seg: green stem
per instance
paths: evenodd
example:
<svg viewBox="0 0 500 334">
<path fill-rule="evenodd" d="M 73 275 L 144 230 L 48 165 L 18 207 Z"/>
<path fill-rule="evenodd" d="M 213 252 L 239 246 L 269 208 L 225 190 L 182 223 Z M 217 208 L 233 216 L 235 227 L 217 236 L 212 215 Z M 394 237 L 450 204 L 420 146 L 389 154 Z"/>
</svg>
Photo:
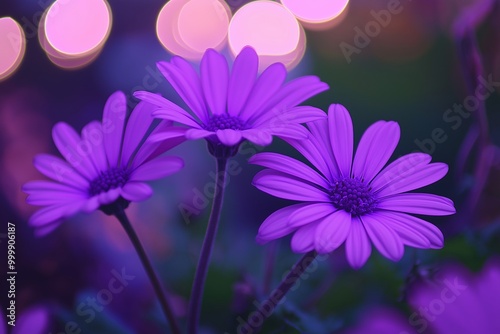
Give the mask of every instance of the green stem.
<svg viewBox="0 0 500 334">
<path fill-rule="evenodd" d="M 197 334 L 204 288 L 214 242 L 217 232 L 224 195 L 226 172 L 227 158 L 223 157 L 221 158 L 217 158 L 216 178 L 216 182 L 214 198 L 207 228 L 194 280 L 191 295 L 188 312 L 188 334 Z"/>
<path fill-rule="evenodd" d="M 261 305 L 267 309 L 263 312 L 260 308 L 257 312 L 265 314 L 265 319 L 271 316 L 277 306 L 289 291 L 301 277 L 310 264 L 314 261 L 317 255 L 316 251 L 311 251 L 303 255 L 303 256 L 292 268 L 286 277 L 282 280 L 280 284 L 271 294 Z M 258 333 L 262 327 L 255 328 L 254 333 Z M 253 320 L 248 322 L 253 323 Z"/>
</svg>

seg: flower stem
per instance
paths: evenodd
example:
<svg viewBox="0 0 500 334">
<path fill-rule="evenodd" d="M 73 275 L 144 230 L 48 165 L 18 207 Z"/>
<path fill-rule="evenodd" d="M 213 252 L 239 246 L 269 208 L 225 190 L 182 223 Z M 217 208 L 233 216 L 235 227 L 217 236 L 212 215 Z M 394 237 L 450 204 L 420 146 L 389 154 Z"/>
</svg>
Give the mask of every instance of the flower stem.
<svg viewBox="0 0 500 334">
<path fill-rule="evenodd" d="M 220 217 L 224 194 L 226 174 L 226 170 L 227 158 L 217 158 L 216 177 L 216 181 L 214 198 L 206 232 L 202 247 L 201 253 L 197 267 L 192 289 L 188 312 L 188 334 L 196 334 L 198 330 L 198 326 L 200 315 L 204 287 L 211 255 Z"/>
<path fill-rule="evenodd" d="M 115 215 L 122 225 L 131 241 L 144 267 L 162 307 L 164 313 L 167 319 L 173 334 L 180 334 L 180 330 L 172 310 L 167 300 L 163 291 L 159 280 L 144 249 L 123 208 L 121 208 L 115 211 Z"/>
<path fill-rule="evenodd" d="M 317 255 L 316 251 L 313 250 L 303 255 L 303 257 L 293 266 L 291 270 L 276 289 L 274 289 L 270 296 L 262 303 L 261 302 L 261 307 L 266 307 L 265 312 L 266 317 L 270 317 L 274 311 L 276 307 L 295 284 L 301 277 L 304 272 L 308 267 L 315 259 Z M 260 328 L 256 328 L 254 333 L 258 333 L 262 327 L 258 327 Z M 260 310 L 259 308 L 259 313 L 264 313 Z"/>
</svg>

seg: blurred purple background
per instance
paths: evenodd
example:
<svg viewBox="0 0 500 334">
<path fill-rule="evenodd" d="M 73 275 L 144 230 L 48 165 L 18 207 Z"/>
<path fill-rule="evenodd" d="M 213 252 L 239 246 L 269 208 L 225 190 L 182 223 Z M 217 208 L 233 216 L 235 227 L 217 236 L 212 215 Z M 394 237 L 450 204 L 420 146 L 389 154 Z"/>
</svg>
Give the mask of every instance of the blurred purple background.
<svg viewBox="0 0 500 334">
<path fill-rule="evenodd" d="M 443 180 L 425 190 L 454 199 L 457 209 L 456 216 L 429 219 L 445 234 L 445 247 L 441 250 L 407 250 L 402 261 L 395 264 L 374 253 L 363 270 L 355 271 L 347 266 L 342 248 L 318 266 L 267 323 L 263 333 L 332 333 L 371 323 L 365 316 L 377 308 L 375 319 L 393 319 L 380 333 L 445 333 L 433 322 L 423 330 L 410 322 L 416 308 L 407 298 L 421 289 L 419 281 L 443 281 L 439 275 L 452 263 L 465 272 L 476 272 L 499 253 L 500 156 L 494 143 L 500 142 L 500 84 L 495 85 L 486 100 L 491 166 L 479 176 L 473 173 L 483 147 L 476 144 L 467 156 L 464 150 L 477 126 L 474 116 L 446 112 L 457 104 L 465 104 L 468 91 L 452 33 L 453 20 L 474 0 L 401 1 L 399 13 L 362 47 L 356 45 L 357 33 L 375 19 L 372 12 L 386 9 L 390 1 L 351 0 L 342 21 L 325 31 L 306 30 L 307 46 L 304 58 L 288 77 L 315 73 L 332 88 L 307 103 L 326 110 L 330 103 L 341 103 L 348 108 L 354 120 L 356 143 L 366 126 L 379 119 L 394 120 L 400 124 L 402 136 L 393 158 L 414 151 L 422 151 L 450 165 L 450 172 Z M 10 16 L 20 23 L 27 37 L 25 57 L 17 72 L 0 83 L 0 207 L 2 227 L 9 222 L 16 224 L 16 305 L 18 323 L 25 312 L 40 333 L 122 333 L 161 333 L 165 323 L 150 285 L 126 235 L 117 221 L 99 212 L 73 217 L 48 236 L 38 239 L 25 221 L 37 209 L 26 204 L 20 185 L 30 180 L 43 178 L 31 164 L 36 153 L 57 153 L 51 138 L 51 128 L 56 122 L 65 121 L 79 130 L 87 122 L 100 118 L 106 98 L 117 89 L 126 93 L 131 107 L 138 103 L 130 94 L 141 89 L 151 90 L 180 103 L 172 88 L 156 70 L 155 63 L 172 57 L 157 40 L 155 29 L 156 18 L 165 1 L 109 0 L 113 18 L 110 36 L 96 61 L 81 69 L 67 70 L 57 67 L 47 58 L 36 37 L 36 26 L 43 11 L 51 1 L 6 0 L 0 4 L 0 17 Z M 263 299 L 267 285 L 274 287 L 298 257 L 290 251 L 287 240 L 263 247 L 253 241 L 259 226 L 268 215 L 289 203 L 257 191 L 250 183 L 258 168 L 246 164 L 250 155 L 264 149 L 245 144 L 236 159 L 242 171 L 231 177 L 206 288 L 201 321 L 203 333 L 236 333 L 242 318 L 255 307 L 252 302 Z M 210 196 L 200 196 L 214 179 L 210 177 L 215 165 L 203 142 L 187 142 L 171 152 L 184 158 L 187 166 L 178 174 L 153 184 L 155 195 L 146 202 L 131 205 L 128 213 L 167 290 L 179 316 L 183 319 L 208 216 Z M 484 78 L 500 81 L 500 4 L 497 0 L 477 27 L 478 48 L 481 52 Z M 107 299 L 110 280 L 123 271 L 132 279 L 125 280 L 123 290 Z M 283 142 L 277 139 L 266 150 L 300 156 Z M 186 221 L 178 208 L 199 203 L 200 210 Z M 8 301 L 2 276 L 0 304 L 4 313 Z M 347 43 L 359 50 L 346 58 L 341 43 Z M 488 308 L 500 309 L 499 295 L 491 295 Z M 7 254 L 5 234 L 0 234 L 2 257 Z M 233 12 L 246 1 L 228 1 Z M 36 329 L 27 329 L 19 333 L 36 333 Z M 355 333 L 379 333 L 366 329 Z M 497 273 L 491 280 L 500 284 Z M 477 190 L 480 180 L 486 185 Z M 460 316 L 469 317 L 467 309 Z"/>
</svg>

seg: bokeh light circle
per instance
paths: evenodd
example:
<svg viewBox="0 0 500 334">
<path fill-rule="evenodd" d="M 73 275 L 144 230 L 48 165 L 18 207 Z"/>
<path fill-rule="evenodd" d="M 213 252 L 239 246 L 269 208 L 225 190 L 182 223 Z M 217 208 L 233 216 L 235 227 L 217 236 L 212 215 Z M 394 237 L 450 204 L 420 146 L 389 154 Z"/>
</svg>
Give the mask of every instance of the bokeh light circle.
<svg viewBox="0 0 500 334">
<path fill-rule="evenodd" d="M 72 56 L 86 56 L 93 53 L 102 47 L 110 33 L 112 20 L 111 10 L 109 4 L 104 0 L 58 0 L 51 5 L 46 13 L 44 24 L 44 28 L 47 41 L 56 50 L 60 53 Z"/>
<path fill-rule="evenodd" d="M 266 66 L 273 62 L 279 61 L 284 63 L 289 69 L 292 64 L 297 65 L 297 58 L 304 54 L 301 50 L 301 38 L 305 41 L 302 28 L 293 14 L 279 3 L 271 1 L 260 0 L 248 3 L 239 9 L 234 15 L 229 25 L 228 38 L 231 51 L 235 55 L 239 53 L 245 46 L 249 45 L 253 47 L 264 62 L 260 66 Z"/>
<path fill-rule="evenodd" d="M 281 0 L 281 3 L 295 15 L 300 21 L 310 23 L 324 23 L 332 20 L 339 16 L 346 8 L 350 0 Z"/>
<path fill-rule="evenodd" d="M 208 48 L 220 49 L 226 42 L 227 32 L 231 15 L 230 10 L 226 3 L 218 0 L 191 0 L 184 5 L 179 14 L 178 25 L 179 33 L 183 42 L 196 51 L 202 53 Z"/>
<path fill-rule="evenodd" d="M 74 55 L 63 53 L 53 47 L 49 42 L 46 35 L 45 30 L 45 22 L 47 17 L 48 9 L 47 9 L 42 16 L 38 28 L 38 39 L 40 44 L 42 48 L 45 52 L 50 61 L 55 65 L 61 68 L 68 70 L 77 70 L 82 68 L 88 65 L 94 61 L 99 55 L 103 48 L 104 42 L 96 48 L 91 51 L 82 54 Z"/>
<path fill-rule="evenodd" d="M 24 32 L 21 27 L 16 21 L 9 17 L 0 18 L 0 80 L 3 80 L 11 76 L 17 69 L 21 63 L 25 53 L 26 47 L 26 40 Z"/>
<path fill-rule="evenodd" d="M 184 43 L 181 38 L 178 29 L 178 24 L 179 14 L 182 9 L 190 0 L 171 0 L 166 3 L 160 11 L 158 15 L 156 26 L 157 37 L 164 48 L 172 54 L 182 56 L 182 57 L 194 60 L 198 59 L 200 55 Z"/>
<path fill-rule="evenodd" d="M 165 49 L 171 53 L 192 60 L 199 60 L 207 48 L 213 48 L 219 50 L 224 47 L 227 41 L 227 32 L 229 23 L 231 16 L 231 11 L 225 1 L 219 0 L 171 0 L 165 4 L 158 14 L 156 25 L 156 31 L 158 39 Z"/>
</svg>

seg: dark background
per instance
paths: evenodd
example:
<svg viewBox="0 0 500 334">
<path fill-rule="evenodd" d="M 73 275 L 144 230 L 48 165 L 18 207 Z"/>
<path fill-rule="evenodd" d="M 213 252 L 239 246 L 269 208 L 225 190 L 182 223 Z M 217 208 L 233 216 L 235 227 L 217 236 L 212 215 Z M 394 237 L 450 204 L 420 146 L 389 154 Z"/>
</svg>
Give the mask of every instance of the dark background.
<svg viewBox="0 0 500 334">
<path fill-rule="evenodd" d="M 324 333 L 349 327 L 371 305 L 390 305 L 407 312 L 408 307 L 400 300 L 414 264 L 418 262 L 421 268 L 438 268 L 448 262 L 457 262 L 477 271 L 486 260 L 498 253 L 499 173 L 497 163 L 487 178 L 487 186 L 474 207 L 467 206 L 468 190 L 476 181 L 470 173 L 475 161 L 475 150 L 466 164 L 459 159 L 460 148 L 475 116 L 464 119 L 455 130 L 443 117 L 447 109 L 463 102 L 467 94 L 451 30 L 453 20 L 469 1 L 401 1 L 403 10 L 348 63 L 338 46 L 343 42 L 353 45 L 357 27 L 363 28 L 372 18 L 370 11 L 386 9 L 387 1 L 354 0 L 350 3 L 347 16 L 339 25 L 326 31 L 307 31 L 307 50 L 303 61 L 289 76 L 316 74 L 332 88 L 307 102 L 326 110 L 331 103 L 343 103 L 352 114 L 357 142 L 365 128 L 379 119 L 394 120 L 401 125 L 401 139 L 393 158 L 414 151 L 426 151 L 437 161 L 449 163 L 450 171 L 445 178 L 424 190 L 452 198 L 456 202 L 457 214 L 451 217 L 428 219 L 445 233 L 445 247 L 441 250 L 406 250 L 402 262 L 393 263 L 374 252 L 365 267 L 358 271 L 348 268 L 342 248 L 338 250 L 290 295 L 289 301 L 269 322 L 267 333 L 298 333 L 307 328 L 308 333 Z M 28 38 L 25 58 L 15 75 L 0 83 L 0 206 L 2 227 L 9 221 L 16 224 L 17 316 L 34 307 L 42 307 L 50 319 L 45 333 L 61 333 L 69 321 L 75 321 L 85 333 L 158 333 L 164 322 L 151 288 L 126 236 L 118 223 L 100 212 L 72 217 L 49 236 L 37 239 L 25 221 L 36 208 L 25 205 L 21 184 L 41 177 L 31 164 L 36 153 L 57 153 L 51 139 L 51 126 L 63 120 L 79 130 L 89 121 L 100 118 L 106 98 L 116 90 L 122 90 L 129 96 L 155 68 L 156 61 L 169 59 L 171 55 L 162 48 L 155 35 L 156 16 L 165 1 L 110 0 L 113 16 L 113 26 L 107 43 L 96 61 L 79 70 L 63 70 L 50 62 L 32 32 L 49 1 L 3 0 L 0 5 L 0 17 L 11 16 L 22 25 Z M 253 242 L 259 225 L 271 213 L 289 203 L 260 192 L 249 183 L 259 168 L 245 163 L 253 152 L 262 149 L 249 146 L 237 158 L 242 173 L 231 177 L 206 289 L 201 322 L 206 333 L 236 332 L 237 317 L 252 309 L 251 301 L 261 297 L 266 261 L 274 261 L 271 287 L 276 286 L 286 270 L 299 258 L 289 250 L 288 238 L 264 247 Z M 186 224 L 179 211 L 179 204 L 193 202 L 194 189 L 202 189 L 212 181 L 209 173 L 216 168 L 203 142 L 188 142 L 173 151 L 186 160 L 186 168 L 176 175 L 154 183 L 155 195 L 144 203 L 132 204 L 128 214 L 169 291 L 179 316 L 183 316 L 209 212 L 208 206 Z M 485 75 L 500 81 L 499 15 L 497 10 L 490 13 L 477 31 Z M 76 311 L 78 306 L 107 286 L 113 271 L 123 269 L 135 277 L 89 324 Z M 499 87 L 486 102 L 491 139 L 499 142 Z M 267 150 L 299 156 L 276 138 Z M 165 79 L 154 90 L 179 101 Z M 439 143 L 432 139 L 432 132 L 441 127 L 446 138 Z M 2 277 L 1 309 L 7 301 Z M 456 176 L 460 162 L 466 166 L 466 174 Z M 234 10 L 246 1 L 227 1 Z M 6 241 L 1 238 L 2 255 Z"/>
</svg>

